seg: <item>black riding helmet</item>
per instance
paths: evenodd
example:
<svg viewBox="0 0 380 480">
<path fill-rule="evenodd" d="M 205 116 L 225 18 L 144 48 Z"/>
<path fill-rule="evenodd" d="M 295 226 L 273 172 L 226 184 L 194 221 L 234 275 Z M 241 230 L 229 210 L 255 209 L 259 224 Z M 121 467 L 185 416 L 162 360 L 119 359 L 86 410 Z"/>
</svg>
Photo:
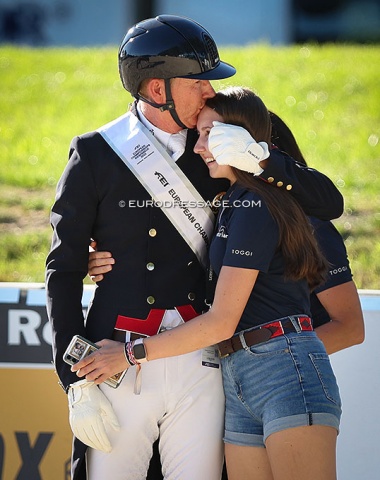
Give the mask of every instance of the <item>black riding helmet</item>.
<svg viewBox="0 0 380 480">
<path fill-rule="evenodd" d="M 236 68 L 220 60 L 216 44 L 209 32 L 196 22 L 188 18 L 171 15 L 161 15 L 156 17 L 139 22 L 128 31 L 121 44 L 119 51 L 119 71 L 124 88 L 136 98 L 146 102 L 153 106 L 162 110 L 169 110 L 173 118 L 182 129 L 187 127 L 179 120 L 171 94 L 170 85 L 170 79 L 176 77 L 193 79 L 210 80 L 228 78 L 236 73 Z M 139 90 L 142 81 L 149 78 L 160 78 L 165 80 L 166 94 L 166 103 L 162 105 L 151 102 L 141 96 Z"/>
</svg>

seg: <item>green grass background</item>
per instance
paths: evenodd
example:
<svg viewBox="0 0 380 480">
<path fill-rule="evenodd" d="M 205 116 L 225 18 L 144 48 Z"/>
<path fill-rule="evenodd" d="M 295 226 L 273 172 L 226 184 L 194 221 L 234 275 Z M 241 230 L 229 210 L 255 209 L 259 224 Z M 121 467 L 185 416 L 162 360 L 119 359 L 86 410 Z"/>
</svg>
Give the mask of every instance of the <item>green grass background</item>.
<svg viewBox="0 0 380 480">
<path fill-rule="evenodd" d="M 221 58 L 237 67 L 238 73 L 230 79 L 213 83 L 216 89 L 232 84 L 252 87 L 262 98 L 268 107 L 283 117 L 294 132 L 310 165 L 326 173 L 335 183 L 345 197 L 345 214 L 335 224 L 344 237 L 357 285 L 363 289 L 379 289 L 380 265 L 380 92 L 379 84 L 380 46 L 330 45 L 303 45 L 280 47 L 254 45 L 243 47 L 225 47 L 220 49 Z M 77 134 L 92 130 L 124 113 L 132 99 L 122 88 L 118 75 L 116 47 L 101 49 L 38 49 L 6 47 L 0 49 L 0 281 L 42 282 L 44 277 L 44 262 L 50 244 L 49 210 L 54 198 L 55 186 L 66 163 L 70 139 Z"/>
</svg>

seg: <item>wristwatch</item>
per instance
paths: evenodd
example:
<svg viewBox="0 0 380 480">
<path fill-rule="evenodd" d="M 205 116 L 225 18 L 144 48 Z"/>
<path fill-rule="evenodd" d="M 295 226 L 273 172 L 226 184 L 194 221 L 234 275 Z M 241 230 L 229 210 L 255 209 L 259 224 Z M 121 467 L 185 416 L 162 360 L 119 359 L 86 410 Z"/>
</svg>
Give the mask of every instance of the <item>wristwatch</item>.
<svg viewBox="0 0 380 480">
<path fill-rule="evenodd" d="M 144 343 L 144 339 L 143 338 L 139 338 L 133 342 L 132 351 L 137 363 L 141 364 L 148 361 L 147 357 L 146 350 Z"/>
</svg>

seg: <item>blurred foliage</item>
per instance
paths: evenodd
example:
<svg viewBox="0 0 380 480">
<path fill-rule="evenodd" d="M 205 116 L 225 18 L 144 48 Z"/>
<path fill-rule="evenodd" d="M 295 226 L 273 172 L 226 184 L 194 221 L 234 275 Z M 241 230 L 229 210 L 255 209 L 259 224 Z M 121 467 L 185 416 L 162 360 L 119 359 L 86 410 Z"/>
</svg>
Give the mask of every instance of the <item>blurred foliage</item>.
<svg viewBox="0 0 380 480">
<path fill-rule="evenodd" d="M 220 49 L 221 59 L 235 65 L 238 73 L 233 78 L 214 82 L 215 89 L 230 85 L 243 85 L 252 88 L 262 97 L 268 108 L 279 114 L 292 129 L 309 164 L 327 174 L 335 183 L 345 197 L 346 208 L 343 216 L 334 222 L 344 237 L 358 287 L 378 289 L 380 273 L 380 152 L 380 93 L 378 76 L 380 57 L 380 46 L 336 45 L 304 45 L 277 47 L 261 44 Z M 125 112 L 131 99 L 119 80 L 116 48 L 92 49 L 35 49 L 20 47 L 0 47 L 0 281 L 43 281 L 45 257 L 49 248 L 50 238 L 48 215 L 56 184 L 66 163 L 69 144 L 73 136 L 95 129 Z"/>
</svg>

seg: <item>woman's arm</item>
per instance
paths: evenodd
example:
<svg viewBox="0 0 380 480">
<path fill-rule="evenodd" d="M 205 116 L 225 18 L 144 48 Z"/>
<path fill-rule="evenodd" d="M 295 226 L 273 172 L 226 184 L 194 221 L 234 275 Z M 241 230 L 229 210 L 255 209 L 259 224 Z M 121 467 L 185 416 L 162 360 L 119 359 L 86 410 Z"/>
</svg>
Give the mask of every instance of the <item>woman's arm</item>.
<svg viewBox="0 0 380 480">
<path fill-rule="evenodd" d="M 333 287 L 316 294 L 319 300 L 330 316 L 331 321 L 314 329 L 324 344 L 328 354 L 331 354 L 356 344 L 361 344 L 364 340 L 364 322 L 358 293 L 354 282 L 350 281 Z"/>
<path fill-rule="evenodd" d="M 148 359 L 151 360 L 184 354 L 215 344 L 232 336 L 241 317 L 258 276 L 258 270 L 223 266 L 219 275 L 213 305 L 209 311 L 173 329 L 145 339 L 144 343 Z M 78 377 L 85 377 L 90 381 L 94 381 L 99 384 L 109 377 L 129 367 L 124 356 L 124 343 L 108 340 L 104 340 L 96 343 L 102 348 L 85 358 L 72 367 L 72 371 L 77 373 Z"/>
<path fill-rule="evenodd" d="M 241 317 L 258 276 L 258 270 L 223 266 L 219 275 L 213 304 L 210 310 L 206 313 L 181 326 L 155 336 L 147 338 L 144 342 L 149 360 L 172 356 L 180 355 L 215 344 L 232 336 Z"/>
</svg>

